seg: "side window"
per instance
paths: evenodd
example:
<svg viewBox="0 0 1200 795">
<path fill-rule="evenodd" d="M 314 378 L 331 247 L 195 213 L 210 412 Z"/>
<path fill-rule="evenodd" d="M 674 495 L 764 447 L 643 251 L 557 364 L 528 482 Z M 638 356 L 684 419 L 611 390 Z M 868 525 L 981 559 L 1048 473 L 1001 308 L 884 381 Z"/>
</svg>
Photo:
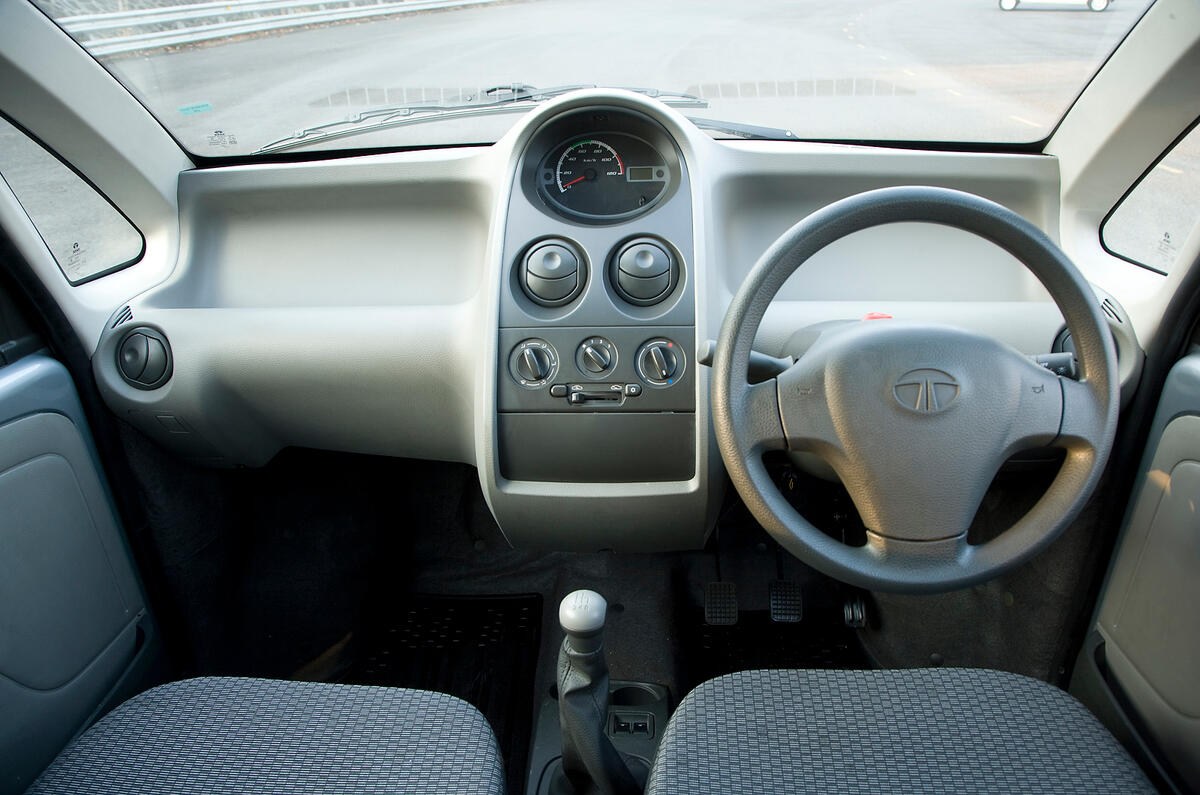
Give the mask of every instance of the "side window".
<svg viewBox="0 0 1200 795">
<path fill-rule="evenodd" d="M 1104 246 L 1110 253 L 1156 271 L 1166 274 L 1171 270 L 1187 237 L 1200 220 L 1200 125 L 1196 125 L 1177 142 L 1155 166 L 1148 171 L 1114 209 L 1102 226 L 1101 235 Z"/>
<path fill-rule="evenodd" d="M 95 189 L 19 129 L 0 116 L 0 178 L 6 182 L 31 219 L 69 282 L 77 285 L 134 263 L 142 256 L 144 242 L 140 232 Z"/>
</svg>

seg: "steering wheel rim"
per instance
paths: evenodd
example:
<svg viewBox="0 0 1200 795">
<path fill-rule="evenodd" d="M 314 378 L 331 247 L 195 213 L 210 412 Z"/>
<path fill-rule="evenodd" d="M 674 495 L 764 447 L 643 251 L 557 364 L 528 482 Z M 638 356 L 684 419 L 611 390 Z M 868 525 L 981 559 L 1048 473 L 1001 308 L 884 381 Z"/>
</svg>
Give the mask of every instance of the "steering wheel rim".
<svg viewBox="0 0 1200 795">
<path fill-rule="evenodd" d="M 1099 480 L 1112 447 L 1119 405 L 1115 345 L 1091 288 L 1076 268 L 1043 232 L 1011 210 L 972 194 L 935 187 L 898 187 L 870 191 L 830 204 L 791 227 L 762 255 L 733 298 L 723 322 L 714 357 L 712 407 L 717 442 L 732 482 L 757 520 L 789 553 L 836 579 L 874 590 L 907 593 L 930 593 L 970 586 L 1022 564 L 1056 538 L 1085 505 Z M 997 340 L 957 329 L 884 321 L 856 324 L 824 345 L 824 337 L 787 372 L 762 384 L 747 384 L 750 349 L 768 305 L 786 280 L 819 250 L 853 232 L 896 222 L 930 222 L 971 232 L 1007 250 L 1041 281 L 1067 321 L 1079 359 L 1079 381 L 1059 378 Z M 866 546 L 850 547 L 821 532 L 791 506 L 770 479 L 761 455 L 769 449 L 809 450 L 829 462 L 849 489 L 869 532 Z M 978 546 L 966 543 L 967 526 L 996 470 L 1015 450 L 1049 444 L 1066 449 L 1063 465 L 1045 494 L 1025 516 L 999 536 Z M 954 517 L 939 516 L 927 502 L 934 486 L 920 469 L 942 461 L 934 470 L 965 493 L 947 495 Z M 995 447 L 963 451 L 965 442 Z M 907 454 L 912 466 L 896 466 Z"/>
</svg>

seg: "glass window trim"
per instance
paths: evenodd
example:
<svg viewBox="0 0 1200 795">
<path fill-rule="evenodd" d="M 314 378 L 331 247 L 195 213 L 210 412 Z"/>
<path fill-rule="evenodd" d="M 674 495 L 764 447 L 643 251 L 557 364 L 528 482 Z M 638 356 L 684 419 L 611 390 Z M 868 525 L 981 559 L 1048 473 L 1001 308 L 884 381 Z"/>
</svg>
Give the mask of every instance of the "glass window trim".
<svg viewBox="0 0 1200 795">
<path fill-rule="evenodd" d="M 72 279 L 55 256 L 53 250 L 35 221 L 16 192 L 0 173 L 0 179 L 25 213 L 35 231 L 58 268 L 63 277 L 71 287 L 78 287 L 135 265 L 144 258 L 147 248 L 146 238 L 142 231 L 117 204 L 110 199 L 108 195 L 70 162 L 46 144 L 36 135 L 6 113 L 0 110 L 0 117 L 28 139 L 65 167 L 109 205 L 137 235 L 139 240 L 139 249 L 134 257 L 79 279 Z"/>
<path fill-rule="evenodd" d="M 1104 230 L 1111 219 L 1129 197 L 1140 187 L 1143 182 L 1165 158 L 1169 156 L 1182 141 L 1200 125 L 1200 117 L 1192 121 L 1147 167 L 1113 205 L 1105 215 L 1098 226 L 1097 233 L 1101 247 L 1108 254 L 1116 258 L 1165 277 L 1168 271 L 1143 263 L 1110 248 L 1104 238 Z"/>
</svg>

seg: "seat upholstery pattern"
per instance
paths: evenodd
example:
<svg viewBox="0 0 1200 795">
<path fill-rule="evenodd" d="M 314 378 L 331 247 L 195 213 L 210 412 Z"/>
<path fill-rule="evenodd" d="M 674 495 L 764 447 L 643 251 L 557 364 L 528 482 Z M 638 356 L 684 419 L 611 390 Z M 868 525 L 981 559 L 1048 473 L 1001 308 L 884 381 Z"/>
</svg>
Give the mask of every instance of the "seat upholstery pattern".
<svg viewBox="0 0 1200 795">
<path fill-rule="evenodd" d="M 1110 733 L 1074 698 L 1049 684 L 1016 674 L 974 669 L 920 669 L 868 671 L 747 671 L 713 679 L 697 687 L 681 704 L 668 726 L 651 773 L 646 795 L 721 793 L 997 793 L 1154 793 L 1150 781 Z"/>
<path fill-rule="evenodd" d="M 411 689 L 217 677 L 179 681 L 151 689 L 127 701 L 71 742 L 27 792 L 60 795 L 159 795 L 291 793 L 434 793 L 474 795 L 503 792 L 502 764 L 496 741 L 484 717 L 472 705 L 447 695 Z"/>
</svg>

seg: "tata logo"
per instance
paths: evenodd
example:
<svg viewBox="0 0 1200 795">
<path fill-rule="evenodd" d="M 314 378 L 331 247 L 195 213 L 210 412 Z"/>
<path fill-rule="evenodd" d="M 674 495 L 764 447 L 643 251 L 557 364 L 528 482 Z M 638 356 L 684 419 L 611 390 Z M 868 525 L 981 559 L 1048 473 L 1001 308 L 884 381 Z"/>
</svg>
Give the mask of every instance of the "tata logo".
<svg viewBox="0 0 1200 795">
<path fill-rule="evenodd" d="M 893 391 L 896 399 L 902 406 L 917 413 L 930 414 L 945 410 L 956 400 L 960 392 L 960 386 L 957 380 L 946 372 L 934 369 L 918 369 L 906 373 L 897 379 Z"/>
</svg>

